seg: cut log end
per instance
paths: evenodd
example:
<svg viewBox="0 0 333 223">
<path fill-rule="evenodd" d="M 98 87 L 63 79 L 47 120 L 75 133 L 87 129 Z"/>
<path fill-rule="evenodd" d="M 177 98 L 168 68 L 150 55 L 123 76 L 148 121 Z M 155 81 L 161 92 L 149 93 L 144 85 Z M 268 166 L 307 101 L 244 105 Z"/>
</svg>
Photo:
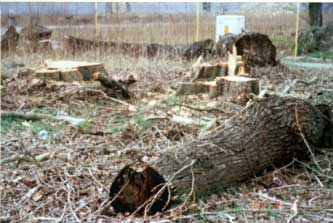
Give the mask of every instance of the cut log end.
<svg viewBox="0 0 333 223">
<path fill-rule="evenodd" d="M 218 84 L 223 85 L 221 86 L 222 92 L 223 90 L 222 95 L 228 98 L 232 101 L 236 103 L 244 106 L 247 102 L 248 101 L 248 97 L 247 96 L 252 93 L 253 94 L 257 95 L 259 92 L 259 80 L 254 78 L 251 78 L 243 76 L 228 76 L 226 77 L 222 77 L 222 82 L 221 80 Z"/>
<path fill-rule="evenodd" d="M 167 189 L 165 188 L 162 189 L 166 182 L 162 176 L 155 170 L 146 164 L 142 163 L 138 163 L 130 165 L 124 167 L 117 176 L 111 186 L 110 191 L 110 200 L 115 199 L 111 204 L 115 211 L 124 213 L 127 212 L 131 213 L 135 212 L 142 215 L 143 213 L 147 212 L 147 214 L 153 214 L 164 209 L 168 202 L 167 202 L 170 195 Z M 155 197 L 156 193 L 159 195 Z"/>
</svg>

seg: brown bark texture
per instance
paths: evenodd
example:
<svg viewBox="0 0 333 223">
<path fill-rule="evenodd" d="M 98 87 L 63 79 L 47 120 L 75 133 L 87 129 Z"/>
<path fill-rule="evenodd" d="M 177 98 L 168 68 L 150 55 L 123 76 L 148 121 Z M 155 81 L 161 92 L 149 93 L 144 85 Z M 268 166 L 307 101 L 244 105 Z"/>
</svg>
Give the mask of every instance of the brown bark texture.
<svg viewBox="0 0 333 223">
<path fill-rule="evenodd" d="M 247 33 L 242 33 L 238 35 L 228 34 L 222 37 L 218 42 L 216 46 L 217 50 L 217 54 L 223 57 L 227 57 L 227 51 L 232 52 L 233 45 L 235 45 L 237 49 L 237 55 L 241 55 L 243 60 L 248 67 L 245 69 L 249 69 L 249 66 L 264 66 L 271 65 L 273 66 L 277 64 L 276 57 L 276 48 L 271 41 L 267 35 L 259 33 L 253 32 L 249 32 Z"/>
<path fill-rule="evenodd" d="M 217 187 L 227 186 L 235 182 L 244 180 L 252 176 L 267 167 L 272 165 L 278 167 L 284 165 L 289 162 L 295 157 L 301 158 L 308 151 L 300 134 L 300 130 L 311 145 L 318 145 L 322 140 L 324 129 L 327 124 L 323 116 L 318 109 L 309 103 L 300 99 L 290 98 L 283 98 L 276 96 L 270 96 L 255 102 L 237 116 L 229 120 L 217 130 L 203 138 L 197 141 L 191 142 L 179 148 L 169 149 L 162 153 L 159 161 L 152 165 L 159 173 L 167 179 L 175 172 L 194 160 L 193 171 L 195 179 L 195 188 L 197 192 L 205 192 Z M 173 181 L 177 188 L 185 191 L 191 188 L 192 177 L 191 170 L 187 169 L 182 173 L 175 177 Z"/>
<path fill-rule="evenodd" d="M 193 188 L 196 194 L 206 195 L 224 187 L 248 179 L 268 167 L 280 167 L 290 162 L 295 158 L 302 159 L 308 157 L 308 150 L 301 135 L 302 133 L 310 146 L 321 144 L 325 135 L 325 128 L 331 124 L 316 107 L 306 101 L 299 99 L 287 97 L 282 97 L 270 95 L 259 99 L 254 98 L 254 102 L 244 109 L 244 110 L 204 137 L 195 141 L 190 142 L 180 147 L 168 148 L 163 149 L 158 160 L 150 163 L 148 165 L 158 172 L 167 182 L 171 179 L 172 183 L 180 193 L 191 191 L 193 181 Z M 133 195 L 127 190 L 127 196 Z M 126 195 L 121 195 L 122 199 Z"/>
<path fill-rule="evenodd" d="M 11 51 L 15 50 L 18 43 L 19 37 L 19 35 L 14 26 L 9 26 L 5 32 L 1 35 L 1 51 L 3 52 L 7 51 Z"/>
<path fill-rule="evenodd" d="M 125 43 L 127 42 L 122 43 L 110 41 L 102 41 L 83 39 L 72 36 L 66 36 L 64 41 L 65 49 L 70 52 L 74 55 L 78 52 L 81 52 L 91 50 L 95 50 L 99 49 L 101 52 L 107 50 L 113 52 L 126 54 L 137 57 L 140 56 L 154 57 L 162 53 L 173 55 L 179 54 L 177 49 L 173 46 L 169 45 L 157 44 L 153 43 L 149 44 Z"/>
</svg>

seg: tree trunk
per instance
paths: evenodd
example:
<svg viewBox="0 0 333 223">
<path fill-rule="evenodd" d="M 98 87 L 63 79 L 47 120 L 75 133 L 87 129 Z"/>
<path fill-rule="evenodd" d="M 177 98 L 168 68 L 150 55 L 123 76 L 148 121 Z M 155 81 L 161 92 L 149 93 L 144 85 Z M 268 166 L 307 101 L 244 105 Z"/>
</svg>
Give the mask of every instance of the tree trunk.
<svg viewBox="0 0 333 223">
<path fill-rule="evenodd" d="M 217 83 L 221 85 L 220 87 L 222 91 L 222 95 L 227 98 L 231 101 L 237 104 L 239 104 L 245 106 L 245 105 L 249 99 L 248 100 L 248 95 L 252 93 L 256 95 L 259 93 L 259 79 L 252 78 L 244 76 L 228 76 L 220 78 L 223 79 Z"/>
<path fill-rule="evenodd" d="M 309 12 L 310 26 L 312 27 L 316 26 L 318 27 L 322 26 L 322 3 L 309 3 Z"/>
<path fill-rule="evenodd" d="M 159 173 L 167 179 L 174 173 L 193 160 L 195 161 L 193 168 L 195 179 L 195 185 L 198 192 L 210 191 L 212 188 L 229 185 L 234 182 L 243 180 L 253 175 L 264 168 L 270 165 L 281 166 L 289 162 L 295 157 L 302 155 L 307 151 L 304 143 L 299 134 L 296 118 L 296 112 L 298 115 L 299 127 L 308 141 L 313 144 L 318 144 L 321 140 L 325 126 L 325 121 L 319 112 L 310 103 L 294 98 L 282 98 L 271 96 L 256 102 L 238 116 L 230 120 L 223 126 L 213 133 L 200 140 L 190 143 L 180 148 L 169 149 L 162 153 L 160 159 L 153 166 Z M 175 184 L 179 190 L 188 190 L 191 186 L 192 176 L 191 171 L 188 169 L 174 179 Z"/>
<path fill-rule="evenodd" d="M 190 142 L 181 147 L 169 148 L 162 150 L 158 160 L 150 163 L 150 167 L 157 171 L 167 181 L 171 180 L 178 192 L 189 192 L 192 187 L 192 181 L 194 178 L 194 189 L 196 193 L 200 195 L 213 193 L 215 190 L 246 179 L 253 176 L 260 171 L 270 166 L 276 167 L 280 167 L 290 162 L 296 157 L 300 159 L 304 158 L 308 151 L 300 134 L 300 129 L 310 145 L 318 145 L 321 141 L 324 134 L 324 129 L 329 123 L 314 106 L 304 100 L 293 98 L 284 98 L 276 96 L 269 96 L 259 99 L 255 99 L 253 103 L 236 116 L 227 121 L 213 132 L 196 141 Z M 127 196 L 135 196 L 127 190 Z M 111 186 L 111 189 L 115 187 L 116 183 Z M 175 177 L 174 174 L 178 171 L 179 172 Z M 128 175 L 126 179 L 131 178 Z M 184 169 L 185 166 L 189 167 Z"/>
</svg>

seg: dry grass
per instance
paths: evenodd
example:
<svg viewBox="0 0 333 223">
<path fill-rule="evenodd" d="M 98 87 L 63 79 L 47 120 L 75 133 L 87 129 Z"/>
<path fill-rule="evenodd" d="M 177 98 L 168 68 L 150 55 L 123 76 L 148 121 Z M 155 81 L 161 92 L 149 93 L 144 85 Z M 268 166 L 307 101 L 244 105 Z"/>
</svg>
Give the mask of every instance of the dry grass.
<svg viewBox="0 0 333 223">
<path fill-rule="evenodd" d="M 171 146 L 181 146 L 186 141 L 196 139 L 201 127 L 177 125 L 166 120 L 145 121 L 145 116 L 178 114 L 198 119 L 207 118 L 224 120 L 236 110 L 221 98 L 209 99 L 205 96 L 174 97 L 170 87 L 181 80 L 192 65 L 177 58 L 135 58 L 124 55 L 106 54 L 91 51 L 74 56 L 61 52 L 49 53 L 20 53 L 1 59 L 1 74 L 15 77 L 19 68 L 15 68 L 15 64 L 23 63 L 26 67 L 35 67 L 46 59 L 101 61 L 105 66 L 107 71 L 114 77 L 124 77 L 131 73 L 140 81 L 129 89 L 135 93 L 136 98 L 128 101 L 140 109 L 134 113 L 125 106 L 114 103 L 95 92 L 81 91 L 75 83 L 52 84 L 31 89 L 29 79 L 16 78 L 11 81 L 6 80 L 1 83 L 7 89 L 1 96 L 2 101 L 1 108 L 16 111 L 32 111 L 47 114 L 65 112 L 71 116 L 83 118 L 88 121 L 79 126 L 74 126 L 68 123 L 49 120 L 34 121 L 12 120 L 1 120 L 1 212 L 1 221 L 8 219 L 14 222 L 119 222 L 135 220 L 143 222 L 143 218 L 131 219 L 126 216 L 110 212 L 114 216 L 107 215 L 102 204 L 107 200 L 109 187 L 115 176 L 124 165 L 143 157 L 153 157 L 161 149 Z M 264 173 L 259 177 L 223 190 L 209 197 L 187 203 L 182 209 L 176 206 L 172 211 L 159 214 L 148 219 L 157 222 L 201 222 L 205 221 L 222 222 L 287 222 L 290 218 L 297 222 L 327 222 L 332 221 L 333 196 L 332 191 L 332 150 L 328 149 L 316 154 L 316 159 L 321 167 L 321 172 L 310 162 L 305 163 L 295 160 L 288 166 Z M 153 41 L 171 43 L 192 42 L 194 30 L 193 17 L 179 16 L 176 23 L 155 15 L 159 25 L 143 28 L 137 25 L 134 29 L 122 28 L 113 28 L 101 31 L 102 38 L 125 41 Z M 307 98 L 324 89 L 332 89 L 333 72 L 293 71 L 287 69 L 266 67 L 256 70 L 256 74 L 263 80 L 263 86 L 272 91 L 281 92 L 295 78 L 308 81 L 316 77 L 316 83 L 308 86 L 300 85 L 294 86 L 286 93 L 293 96 Z M 281 43 L 278 47 L 278 51 L 285 50 L 290 44 L 292 32 L 292 15 L 270 24 L 268 20 L 256 17 L 248 18 L 248 26 L 271 35 Z M 54 30 L 54 38 L 58 40 L 65 34 L 71 33 L 84 37 L 93 37 L 92 29 L 76 30 Z M 197 106 L 214 105 L 225 113 L 196 111 L 175 105 L 182 103 Z M 207 15 L 202 25 L 202 37 L 214 37 L 213 19 Z M 42 130 L 48 131 L 48 139 L 42 139 L 39 135 Z M 99 136 L 90 133 L 103 130 L 106 134 Z M 49 154 L 43 160 L 35 160 L 41 155 Z M 170 133 L 176 134 L 176 138 L 170 137 Z M 297 206 L 297 215 L 292 207 Z M 180 17 L 185 23 L 179 23 Z"/>
<path fill-rule="evenodd" d="M 122 76 L 130 73 L 138 76 L 139 82 L 131 88 L 137 98 L 129 101 L 140 109 L 136 112 L 130 111 L 125 106 L 114 103 L 93 92 L 79 91 L 71 94 L 69 90 L 77 88 L 76 84 L 63 84 L 43 86 L 29 90 L 29 80 L 19 79 L 6 83 L 7 93 L 2 95 L 2 109 L 37 112 L 47 114 L 55 114 L 60 111 L 75 117 L 83 118 L 88 121 L 78 127 L 68 123 L 49 120 L 34 121 L 12 120 L 2 120 L 1 129 L 1 216 L 16 222 L 121 222 L 135 220 L 125 215 L 117 215 L 111 210 L 101 205 L 107 200 L 110 184 L 121 168 L 136 159 L 153 157 L 162 149 L 172 146 L 182 146 L 183 142 L 197 138 L 199 127 L 176 125 L 166 120 L 145 121 L 145 117 L 175 114 L 184 115 L 199 119 L 206 118 L 223 120 L 235 111 L 228 103 L 220 99 L 209 99 L 204 96 L 195 96 L 180 98 L 175 98 L 168 88 L 184 76 L 178 73 L 188 70 L 190 64 L 185 64 L 178 60 L 137 58 L 129 58 L 125 56 L 104 56 L 102 61 L 106 63 L 107 71 L 117 76 Z M 324 222 L 331 219 L 332 199 L 331 181 L 332 171 L 332 151 L 328 150 L 315 156 L 323 172 L 319 172 L 312 164 L 295 161 L 286 167 L 265 173 L 259 177 L 223 190 L 209 197 L 194 201 L 180 207 L 175 204 L 174 209 L 148 218 L 157 222 L 171 222 L 176 220 L 190 222 L 212 221 L 223 222 L 238 221 L 287 222 L 295 213 L 291 206 L 296 203 L 298 215 L 293 217 L 295 222 L 301 222 L 306 219 L 312 222 Z M 294 72 L 278 68 L 265 68 L 257 73 L 264 74 L 264 84 L 271 91 L 280 91 L 287 85 L 286 78 L 297 78 L 309 81 L 316 73 L 310 72 Z M 318 90 L 317 86 L 332 84 L 332 73 L 327 74 L 319 73 L 315 85 L 311 85 L 306 88 L 302 85 L 291 89 L 289 93 L 302 97 Z M 46 57 L 45 55 L 33 54 L 2 60 L 2 66 L 12 61 L 23 62 L 36 65 Z M 222 112 L 196 111 L 175 105 L 183 103 L 197 107 L 214 103 Z M 94 52 L 87 52 L 74 58 L 66 57 L 60 59 L 73 59 L 94 60 Z M 48 131 L 48 139 L 42 139 L 39 135 L 42 130 Z M 91 135 L 96 131 L 107 132 L 102 136 Z M 141 217 L 136 221 L 145 221 Z M 67 97 L 60 97 L 67 92 Z M 46 158 L 40 159 L 41 155 Z"/>
<path fill-rule="evenodd" d="M 131 15 L 121 14 L 117 15 L 100 17 L 99 24 L 111 25 L 113 27 L 99 27 L 98 39 L 105 40 L 122 42 L 149 43 L 164 43 L 168 44 L 187 43 L 192 43 L 195 39 L 195 31 L 196 27 L 195 20 L 195 14 L 169 14 L 163 15 L 159 14 L 145 15 Z M 274 43 L 284 54 L 289 55 L 292 53 L 292 46 L 294 42 L 295 26 L 295 14 L 291 13 L 283 14 L 261 15 L 247 14 L 243 14 L 246 18 L 246 30 L 264 33 L 270 36 Z M 65 16 L 57 15 L 49 16 L 41 16 L 41 24 L 45 25 L 60 26 L 53 31 L 52 39 L 59 41 L 63 40 L 64 35 L 72 35 L 84 38 L 92 39 L 96 38 L 93 16 L 75 16 L 70 19 L 65 19 Z M 215 39 L 215 17 L 210 14 L 201 14 L 200 21 L 200 39 L 210 38 Z M 300 29 L 303 30 L 308 28 L 307 13 L 305 12 L 301 14 Z M 25 26 L 29 20 L 29 16 L 20 16 L 18 19 L 18 25 Z M 333 15 L 326 13 L 324 15 L 324 22 L 333 21 Z M 2 23 L 5 24 L 7 17 L 2 17 Z M 83 24 L 82 28 L 77 26 Z M 83 20 L 87 21 L 85 24 Z"/>
</svg>

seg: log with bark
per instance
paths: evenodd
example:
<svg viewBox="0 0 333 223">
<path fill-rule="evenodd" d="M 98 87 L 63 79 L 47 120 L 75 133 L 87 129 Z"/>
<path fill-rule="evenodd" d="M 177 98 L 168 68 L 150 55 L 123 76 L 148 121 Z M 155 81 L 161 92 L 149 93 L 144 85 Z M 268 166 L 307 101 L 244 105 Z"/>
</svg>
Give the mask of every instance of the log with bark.
<svg viewBox="0 0 333 223">
<path fill-rule="evenodd" d="M 72 36 L 65 36 L 64 43 L 65 49 L 70 52 L 74 55 L 78 52 L 82 52 L 90 50 L 97 50 L 97 49 L 101 52 L 106 51 L 116 53 L 126 54 L 137 57 L 140 56 L 155 57 L 162 53 L 169 55 L 176 55 L 180 54 L 178 49 L 175 46 L 163 44 L 149 43 L 151 44 L 137 43 L 118 42 L 108 41 L 101 41 L 84 39 Z"/>
<path fill-rule="evenodd" d="M 248 179 L 268 167 L 280 167 L 290 162 L 295 158 L 303 159 L 308 157 L 309 151 L 304 142 L 303 135 L 310 146 L 319 145 L 323 140 L 325 128 L 330 125 L 330 121 L 314 106 L 308 102 L 300 99 L 288 97 L 282 97 L 270 95 L 262 98 L 253 98 L 253 103 L 249 105 L 242 111 L 219 127 L 202 138 L 188 143 L 180 147 L 166 148 L 161 150 L 159 158 L 146 164 L 140 164 L 141 169 L 136 168 L 138 164 L 127 166 L 125 171 L 121 171 L 112 185 L 110 194 L 116 211 L 131 212 L 135 210 L 148 213 L 147 203 L 155 204 L 153 212 L 160 210 L 168 204 L 168 193 L 160 190 L 166 190 L 171 182 L 179 193 L 189 192 L 192 188 L 197 195 L 207 195 L 227 186 Z M 157 197 L 155 190 L 158 185 L 160 189 Z M 152 168 L 154 174 L 149 173 Z M 331 110 L 327 105 L 326 109 Z"/>
<path fill-rule="evenodd" d="M 237 49 L 237 55 L 241 55 L 243 60 L 247 66 L 262 66 L 272 65 L 273 66 L 277 64 L 276 57 L 276 48 L 271 41 L 267 35 L 259 33 L 251 32 L 246 33 L 242 33 L 238 35 L 229 34 L 224 36 L 225 37 L 220 38 L 216 46 L 217 50 L 217 54 L 223 57 L 227 57 L 227 51 L 232 52 L 233 45 L 235 45 Z M 247 67 L 247 71 L 249 68 Z"/>
<path fill-rule="evenodd" d="M 132 98 L 133 96 L 124 86 L 115 80 L 112 79 L 107 77 L 104 73 L 99 72 L 95 72 L 93 76 L 93 79 L 100 82 L 106 89 L 110 89 L 112 91 L 106 93 L 111 96 L 120 94 L 123 98 L 128 99 Z"/>
<path fill-rule="evenodd" d="M 193 58 L 198 58 L 202 55 L 204 57 L 205 57 L 213 52 L 214 44 L 215 44 L 213 40 L 211 39 L 205 39 L 205 40 L 194 42 L 187 47 L 184 51 L 183 55 L 182 56 L 188 60 L 195 59 Z"/>
</svg>

